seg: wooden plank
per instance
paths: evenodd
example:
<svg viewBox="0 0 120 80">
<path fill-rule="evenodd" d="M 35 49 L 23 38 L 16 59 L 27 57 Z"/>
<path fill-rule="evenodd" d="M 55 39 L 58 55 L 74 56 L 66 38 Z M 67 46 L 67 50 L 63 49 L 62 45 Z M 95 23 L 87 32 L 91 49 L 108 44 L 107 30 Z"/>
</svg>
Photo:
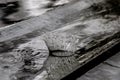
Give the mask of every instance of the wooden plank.
<svg viewBox="0 0 120 80">
<path fill-rule="evenodd" d="M 12 48 L 16 45 L 16 43 L 13 42 L 17 42 L 17 44 L 18 44 L 22 42 L 24 42 L 30 38 L 33 38 L 42 34 L 46 32 L 54 30 L 62 27 L 67 24 L 72 22 L 72 21 L 76 20 L 80 17 L 82 16 L 79 14 L 81 11 L 89 6 L 91 6 L 87 3 L 83 2 L 81 3 L 81 1 L 77 1 L 79 2 L 71 3 L 70 4 L 60 7 L 59 7 L 54 10 L 48 12 L 40 16 L 23 21 L 9 26 L 4 27 L 0 29 L 0 45 L 3 47 L 0 47 L 0 51 L 7 51 L 3 49 L 7 49 Z M 86 6 L 82 6 L 80 5 L 84 3 L 85 5 Z M 11 43 L 11 46 L 6 44 L 9 43 L 7 42 Z M 20 40 L 22 41 L 19 42 L 19 40 Z M 83 8 L 78 8 L 81 7 Z M 75 14 L 77 15 L 72 15 Z M 76 7 L 77 5 L 77 9 Z"/>
<path fill-rule="evenodd" d="M 73 75 L 71 75 L 68 77 L 67 77 L 66 76 L 70 74 L 80 68 L 81 70 L 82 68 L 80 67 L 87 65 L 88 63 L 101 55 L 105 54 L 103 53 L 110 50 L 108 49 L 110 49 L 119 43 L 120 43 L 120 41 L 119 37 L 120 37 L 119 33 L 118 33 L 113 36 L 111 36 L 108 38 L 113 37 L 116 35 L 119 35 L 118 38 L 115 38 L 109 41 L 108 39 L 107 42 L 100 47 L 101 46 L 98 46 L 92 50 L 91 50 L 87 52 L 85 50 L 85 53 L 79 55 L 79 54 L 77 55 L 77 54 L 73 56 L 69 57 L 62 58 L 60 57 L 55 57 L 57 58 L 51 57 L 48 61 L 49 65 L 47 67 L 50 75 L 48 76 L 51 77 L 47 80 L 58 80 L 63 79 L 61 78 L 65 79 L 63 80 L 67 79 L 68 80 L 72 79 L 72 77 L 69 77 L 72 76 Z M 58 64 L 59 65 L 54 65 L 54 64 Z M 53 71 L 58 70 L 55 72 Z M 102 44 L 100 43 L 99 43 L 100 45 Z M 81 71 L 80 74 L 82 73 Z M 77 56 L 77 58 L 75 57 Z M 64 78 L 62 77 L 66 77 Z M 52 63 L 53 62 L 55 63 Z M 50 65 L 52 66 L 49 66 Z M 74 79 L 74 76 L 73 77 Z"/>
<path fill-rule="evenodd" d="M 41 80 L 39 79 L 46 80 L 59 80 L 68 75 L 79 68 L 80 68 L 88 63 L 92 60 L 98 57 L 106 51 L 108 50 L 115 45 L 119 43 L 120 39 L 119 28 L 120 30 L 119 23 L 119 18 L 116 19 L 112 21 L 110 21 L 106 19 L 101 18 L 99 14 L 93 17 L 93 15 L 97 13 L 92 12 L 90 8 L 88 8 L 91 4 L 79 1 L 72 4 L 70 4 L 49 12 L 41 16 L 24 21 L 7 27 L 0 30 L 1 35 L 0 40 L 0 51 L 5 53 L 6 53 L 6 55 L 14 49 L 19 48 L 19 44 L 23 46 L 25 42 L 26 43 L 31 40 L 34 40 L 35 37 L 41 37 L 37 39 L 41 39 L 41 38 L 45 41 L 47 46 L 50 51 L 50 55 L 43 68 L 37 71 L 39 72 L 35 73 L 32 71 L 26 71 L 24 67 L 24 66 L 29 64 L 25 64 L 24 59 L 23 60 L 24 65 L 23 65 L 21 69 L 21 64 L 20 64 L 16 66 L 20 68 L 17 72 L 14 72 L 15 70 L 10 66 L 10 68 L 14 70 L 9 73 L 9 77 L 13 79 L 23 79 L 28 80 L 26 79 L 33 80 Z M 79 38 L 78 45 L 80 46 L 78 50 L 74 46 L 70 46 L 70 48 L 66 48 L 65 41 L 68 42 L 72 43 L 74 45 L 76 41 L 71 39 L 72 38 L 77 40 L 77 36 Z M 69 56 L 64 55 L 71 52 L 68 50 L 72 49 L 73 47 L 73 54 Z M 86 11 L 88 11 L 85 15 L 84 17 L 88 18 L 86 19 L 81 19 Z M 60 55 L 56 55 L 56 53 L 61 53 Z M 4 68 L 7 68 L 8 66 L 4 66 Z M 57 51 L 56 48 L 61 50 Z M 7 65 L 12 65 L 8 63 Z M 31 62 L 30 64 L 29 68 L 31 66 Z M 81 4 L 85 4 L 84 6 Z M 92 16 L 90 15 L 91 12 Z M 87 17 L 90 16 L 89 18 Z M 59 28 L 62 27 L 64 28 Z M 12 66 L 14 65 L 13 63 Z"/>
</svg>

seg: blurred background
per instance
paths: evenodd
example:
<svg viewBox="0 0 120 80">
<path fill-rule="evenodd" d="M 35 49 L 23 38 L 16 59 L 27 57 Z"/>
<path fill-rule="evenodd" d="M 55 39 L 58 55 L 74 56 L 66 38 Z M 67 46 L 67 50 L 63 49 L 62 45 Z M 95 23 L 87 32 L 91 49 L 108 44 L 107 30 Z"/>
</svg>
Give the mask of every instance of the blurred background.
<svg viewBox="0 0 120 80">
<path fill-rule="evenodd" d="M 11 24 L 27 19 L 35 16 L 38 16 L 58 6 L 60 6 L 70 2 L 71 1 L 76 1 L 74 0 L 0 0 L 0 27 L 1 27 Z"/>
</svg>

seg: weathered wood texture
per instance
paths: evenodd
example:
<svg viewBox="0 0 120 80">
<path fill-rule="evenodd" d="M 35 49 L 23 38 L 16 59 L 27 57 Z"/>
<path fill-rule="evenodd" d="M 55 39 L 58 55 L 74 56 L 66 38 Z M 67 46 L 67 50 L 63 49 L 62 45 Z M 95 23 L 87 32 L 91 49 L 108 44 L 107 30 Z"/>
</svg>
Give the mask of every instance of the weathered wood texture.
<svg viewBox="0 0 120 80">
<path fill-rule="evenodd" d="M 15 42 L 19 43 L 23 41 L 23 42 L 27 40 L 25 39 L 36 37 L 34 36 L 38 36 L 48 31 L 51 31 L 56 29 L 62 27 L 68 23 L 69 23 L 77 19 L 82 15 L 78 14 L 82 11 L 81 10 L 87 7 L 88 7 L 88 5 L 82 6 L 82 7 L 83 8 L 78 8 L 81 7 L 81 5 L 80 1 L 79 3 L 72 4 L 68 4 L 68 5 L 58 8 L 54 9 L 56 10 L 50 11 L 49 12 L 38 17 L 33 18 L 28 20 L 23 21 L 19 23 L 11 25 L 9 28 L 9 26 L 5 28 L 1 29 L 0 30 L 0 44 L 2 47 L 0 48 L 9 49 L 6 47 L 9 46 L 11 48 L 16 44 Z M 11 43 L 11 47 L 10 45 L 7 45 L 7 42 Z M 1 51 L 5 51 L 2 49 L 0 49 Z M 74 14 L 76 13 L 76 15 L 72 15 Z M 5 43 L 6 45 L 6 46 L 2 46 L 4 45 L 5 45 Z M 72 6 L 70 7 L 69 5 L 70 5 Z M 78 6 L 77 8 L 75 7 Z"/>
<path fill-rule="evenodd" d="M 120 43 L 120 38 L 119 38 L 120 36 L 119 33 L 117 34 L 119 37 L 117 38 L 109 41 L 107 38 L 105 41 L 101 41 L 99 44 L 96 45 L 100 45 L 102 46 L 96 46 L 96 49 L 94 46 L 93 50 L 88 50 L 90 51 L 83 53 L 85 54 L 78 54 L 78 55 L 76 54 L 70 57 L 64 57 L 66 58 L 62 57 L 50 57 L 48 60 L 48 65 L 47 67 L 50 75 L 49 76 L 50 80 L 57 80 L 62 79 L 62 78 L 76 70 L 86 64 L 90 61 L 102 54 L 102 53 L 106 51 L 110 48 L 119 43 Z M 103 42 L 107 42 L 106 43 L 102 45 Z M 93 44 L 91 47 L 92 49 Z M 113 37 L 112 35 L 111 37 Z"/>
<path fill-rule="evenodd" d="M 50 55 L 47 60 L 43 68 L 37 71 L 39 72 L 35 73 L 31 71 L 27 71 L 22 68 L 20 68 L 22 63 L 15 63 L 18 64 L 17 67 L 13 64 L 10 63 L 8 64 L 6 62 L 5 67 L 3 64 L 1 69 L 4 68 L 10 67 L 10 69 L 8 70 L 12 71 L 6 75 L 12 79 L 10 80 L 15 79 L 20 80 L 18 79 L 31 80 L 59 80 L 82 66 L 86 64 L 93 59 L 97 57 L 110 48 L 116 44 L 120 42 L 120 34 L 119 17 L 114 16 L 114 20 L 111 14 L 110 17 L 112 17 L 112 19 L 105 19 L 102 14 L 102 13 L 107 11 L 105 10 L 104 10 L 97 12 L 92 11 L 91 5 L 94 3 L 91 3 L 87 0 L 80 0 L 80 1 L 63 6 L 47 13 L 38 17 L 15 24 L 2 29 L 0 29 L 0 50 L 1 54 L 3 52 L 7 55 L 13 49 L 18 48 L 20 44 L 21 45 L 29 41 L 34 40 L 34 38 L 39 36 L 41 37 L 37 39 L 43 39 L 46 43 L 50 52 Z M 69 44 L 62 44 L 65 43 L 68 42 L 75 46 L 65 46 Z M 66 56 L 66 52 L 68 55 L 70 52 L 74 53 L 74 54 Z M 95 0 L 96 4 L 99 3 Z M 12 65 L 12 69 L 9 65 Z M 6 63 L 8 65 L 7 67 L 6 67 Z"/>
</svg>

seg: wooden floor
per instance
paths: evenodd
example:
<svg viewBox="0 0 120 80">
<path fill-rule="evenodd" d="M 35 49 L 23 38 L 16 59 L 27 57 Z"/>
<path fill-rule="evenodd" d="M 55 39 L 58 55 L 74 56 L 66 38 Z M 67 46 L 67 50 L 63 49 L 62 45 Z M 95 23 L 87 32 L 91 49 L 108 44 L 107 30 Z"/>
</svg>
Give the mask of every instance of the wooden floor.
<svg viewBox="0 0 120 80">
<path fill-rule="evenodd" d="M 88 45 L 83 47 L 83 49 L 81 49 L 73 55 L 68 57 L 61 57 L 50 55 L 43 68 L 39 72 L 35 74 L 22 71 L 16 73 L 15 76 L 12 75 L 13 78 L 17 76 L 17 78 L 24 78 L 24 80 L 37 80 L 41 78 L 42 76 L 42 80 L 59 80 L 64 78 L 75 71 L 88 63 L 94 59 L 105 53 L 106 51 L 110 49 L 116 45 L 120 42 L 120 36 L 119 32 L 120 26 L 118 26 L 119 24 L 119 17 L 116 18 L 112 17 L 112 19 L 106 19 L 102 17 L 98 14 L 99 15 L 96 15 L 89 8 L 91 4 L 89 2 L 84 2 L 84 0 L 80 1 L 74 3 L 59 7 L 54 10 L 42 15 L 41 16 L 32 18 L 12 25 L 5 28 L 1 28 L 0 31 L 0 52 L 4 52 L 8 49 L 7 53 L 8 51 L 9 53 L 9 49 L 13 49 L 16 48 L 16 45 L 19 46 L 19 44 L 23 44 L 30 40 L 31 39 L 39 36 L 43 34 L 44 33 L 52 31 L 62 27 L 66 27 L 65 30 L 67 29 L 70 30 L 74 28 L 73 32 L 72 31 L 69 33 L 73 34 L 78 28 L 71 27 L 71 25 L 74 26 L 77 24 L 81 24 L 81 21 L 85 28 L 84 30 L 84 28 L 80 30 L 83 35 L 83 31 L 89 39 L 85 42 L 88 42 Z M 102 63 L 78 79 L 79 80 L 108 80 L 119 80 L 119 58 L 119 54 L 116 55 L 118 56 L 114 56 L 106 61 Z M 9 69 L 13 71 L 11 72 L 7 72 L 7 70 L 2 70 L 2 68 L 0 68 L 0 78 L 4 79 L 5 80 L 10 80 L 11 76 L 8 76 L 14 73 L 17 70 L 18 66 L 16 67 L 11 68 Z M 4 77 L 3 75 L 1 72 L 4 72 Z M 64 28 L 62 29 L 64 32 Z M 108 51 L 107 56 L 109 53 Z M 76 78 L 79 77 L 78 75 Z M 85 5 L 80 5 L 83 4 Z M 81 36 L 84 37 L 86 36 Z"/>
</svg>

